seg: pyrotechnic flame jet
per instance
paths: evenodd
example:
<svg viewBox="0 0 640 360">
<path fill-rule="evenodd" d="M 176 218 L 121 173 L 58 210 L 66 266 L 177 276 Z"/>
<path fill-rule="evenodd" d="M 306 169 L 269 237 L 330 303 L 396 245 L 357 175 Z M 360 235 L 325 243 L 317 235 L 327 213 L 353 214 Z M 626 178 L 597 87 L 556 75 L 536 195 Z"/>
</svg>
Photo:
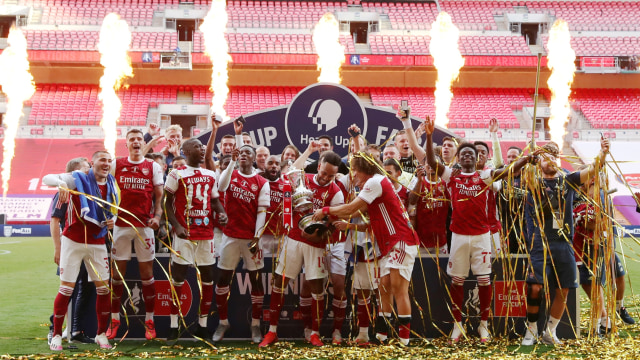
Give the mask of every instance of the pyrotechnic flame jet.
<svg viewBox="0 0 640 360">
<path fill-rule="evenodd" d="M 215 113 L 223 121 L 227 121 L 229 118 L 224 107 L 229 93 L 228 82 L 228 64 L 233 60 L 229 54 L 229 47 L 225 35 L 228 19 L 228 15 L 226 9 L 226 2 L 223 0 L 213 0 L 210 9 L 203 22 L 200 28 L 204 36 L 205 54 L 210 58 L 212 63 L 211 88 L 213 94 L 211 108 L 211 112 Z"/>
<path fill-rule="evenodd" d="M 7 98 L 7 110 L 4 119 L 5 130 L 3 144 L 2 176 L 3 198 L 8 193 L 11 174 L 11 164 L 15 151 L 15 141 L 20 119 L 23 115 L 23 102 L 30 99 L 35 92 L 35 87 L 32 76 L 29 70 L 30 67 L 27 54 L 27 42 L 25 37 L 21 30 L 13 27 L 9 31 L 8 42 L 9 46 L 0 55 L 0 85 Z"/>
<path fill-rule="evenodd" d="M 458 45 L 459 37 L 459 30 L 452 22 L 451 17 L 445 12 L 440 12 L 436 19 L 432 24 L 430 35 L 431 38 L 429 46 L 430 52 L 434 60 L 434 65 L 437 71 L 437 76 L 435 93 L 435 106 L 436 110 L 435 124 L 442 127 L 447 127 L 449 122 L 447 115 L 450 107 L 453 96 L 451 89 L 452 83 L 458 79 L 460 69 L 464 64 L 464 59 L 461 55 Z"/>
<path fill-rule="evenodd" d="M 115 148 L 117 137 L 117 122 L 119 121 L 122 104 L 117 95 L 116 91 L 120 88 L 125 77 L 133 77 L 133 72 L 130 59 L 128 53 L 132 37 L 131 33 L 125 20 L 120 19 L 119 15 L 111 13 L 104 18 L 99 37 L 98 49 L 101 55 L 100 63 L 104 68 L 104 73 L 100 80 L 100 89 L 99 98 L 103 104 L 103 116 L 101 121 L 101 125 L 104 131 L 104 145 L 106 150 L 115 158 Z"/>
<path fill-rule="evenodd" d="M 549 123 L 551 140 L 557 143 L 561 151 L 563 149 L 566 132 L 566 128 L 570 113 L 569 97 L 571 93 L 571 87 L 576 69 L 575 64 L 575 53 L 571 46 L 571 37 L 569 32 L 568 25 L 564 20 L 557 19 L 549 31 L 547 65 L 551 71 L 551 75 L 548 79 L 547 83 L 552 95 L 550 105 L 550 114 Z"/>
<path fill-rule="evenodd" d="M 318 56 L 317 65 L 317 69 L 321 71 L 319 77 L 317 78 L 318 82 L 327 82 L 340 84 L 342 80 L 340 72 L 342 64 L 345 62 L 344 46 L 339 41 L 339 23 L 332 13 L 325 13 L 315 26 L 312 38 Z"/>
</svg>

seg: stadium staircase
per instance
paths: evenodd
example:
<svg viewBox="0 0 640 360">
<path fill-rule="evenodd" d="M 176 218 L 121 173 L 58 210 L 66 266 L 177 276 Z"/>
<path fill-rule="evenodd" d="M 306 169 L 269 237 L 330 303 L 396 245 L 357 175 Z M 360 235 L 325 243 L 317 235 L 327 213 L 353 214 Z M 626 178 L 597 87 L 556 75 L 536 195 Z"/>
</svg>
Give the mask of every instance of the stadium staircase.
<svg viewBox="0 0 640 360">
<path fill-rule="evenodd" d="M 386 14 L 381 14 L 379 15 L 380 29 L 382 31 L 387 31 L 392 29 L 392 25 L 388 15 Z"/>
</svg>

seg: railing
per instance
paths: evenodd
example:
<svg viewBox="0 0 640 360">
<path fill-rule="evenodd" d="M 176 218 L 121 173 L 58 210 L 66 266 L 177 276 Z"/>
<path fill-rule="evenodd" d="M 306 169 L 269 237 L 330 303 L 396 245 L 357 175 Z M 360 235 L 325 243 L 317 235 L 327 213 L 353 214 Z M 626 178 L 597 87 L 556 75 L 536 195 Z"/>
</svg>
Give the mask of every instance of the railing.
<svg viewBox="0 0 640 360">
<path fill-rule="evenodd" d="M 177 70 L 191 70 L 192 68 L 191 53 L 179 53 L 175 52 L 173 53 L 163 53 L 159 56 L 161 57 L 160 64 L 160 69 Z"/>
<path fill-rule="evenodd" d="M 580 57 L 580 69 L 586 73 L 615 73 L 620 72 L 619 59 L 616 57 Z"/>
</svg>

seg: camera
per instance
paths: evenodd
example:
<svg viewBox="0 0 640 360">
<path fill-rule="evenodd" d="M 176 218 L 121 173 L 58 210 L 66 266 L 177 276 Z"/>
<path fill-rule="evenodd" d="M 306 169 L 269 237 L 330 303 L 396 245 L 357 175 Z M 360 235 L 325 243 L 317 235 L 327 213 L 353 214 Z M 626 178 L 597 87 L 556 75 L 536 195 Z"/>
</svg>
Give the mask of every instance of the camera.
<svg viewBox="0 0 640 360">
<path fill-rule="evenodd" d="M 353 138 L 359 136 L 360 134 L 360 132 L 355 130 L 351 127 L 350 128 L 349 126 L 348 131 L 349 136 Z"/>
<path fill-rule="evenodd" d="M 410 111 L 411 109 L 409 105 L 408 104 L 408 100 L 401 100 L 400 109 L 402 112 L 403 110 L 405 114 L 405 118 L 409 118 L 410 116 Z"/>
<path fill-rule="evenodd" d="M 211 110 L 210 111 L 209 116 L 212 117 L 212 116 L 214 117 L 213 120 L 217 123 L 222 123 L 222 117 L 219 115 L 215 113 Z"/>
</svg>

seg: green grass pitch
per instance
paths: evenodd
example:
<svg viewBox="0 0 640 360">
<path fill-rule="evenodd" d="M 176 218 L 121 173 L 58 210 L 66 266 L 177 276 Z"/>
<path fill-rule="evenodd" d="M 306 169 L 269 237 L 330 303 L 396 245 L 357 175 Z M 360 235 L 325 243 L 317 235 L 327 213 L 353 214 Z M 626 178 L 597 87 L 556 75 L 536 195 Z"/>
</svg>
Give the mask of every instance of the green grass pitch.
<svg viewBox="0 0 640 360">
<path fill-rule="evenodd" d="M 111 351 L 96 351 L 96 345 L 78 345 L 78 350 L 66 350 L 60 354 L 52 354 L 47 345 L 48 319 L 53 307 L 53 301 L 59 285 L 53 261 L 53 245 L 50 238 L 1 238 L 0 244 L 0 358 L 5 359 L 24 357 L 29 358 L 232 358 L 282 359 L 297 358 L 431 358 L 528 357 L 594 357 L 601 358 L 609 356 L 638 358 L 640 354 L 640 340 L 636 340 L 638 332 L 636 326 L 623 328 L 620 332 L 620 337 L 610 342 L 599 340 L 591 343 L 583 338 L 565 347 L 553 349 L 544 345 L 526 349 L 518 346 L 516 341 L 497 340 L 488 345 L 481 345 L 473 339 L 456 347 L 448 346 L 443 338 L 428 343 L 415 341 L 409 348 L 390 346 L 380 348 L 360 349 L 348 346 L 312 348 L 301 342 L 282 342 L 277 347 L 267 350 L 261 350 L 247 342 L 225 342 L 216 349 L 204 343 L 183 341 L 175 348 L 166 347 L 164 341 L 124 341 Z M 631 239 L 625 238 L 623 249 L 632 286 L 627 285 L 626 302 L 636 320 L 638 316 L 635 306 L 640 292 L 640 246 Z M 581 298 L 587 297 L 581 292 Z"/>
</svg>

